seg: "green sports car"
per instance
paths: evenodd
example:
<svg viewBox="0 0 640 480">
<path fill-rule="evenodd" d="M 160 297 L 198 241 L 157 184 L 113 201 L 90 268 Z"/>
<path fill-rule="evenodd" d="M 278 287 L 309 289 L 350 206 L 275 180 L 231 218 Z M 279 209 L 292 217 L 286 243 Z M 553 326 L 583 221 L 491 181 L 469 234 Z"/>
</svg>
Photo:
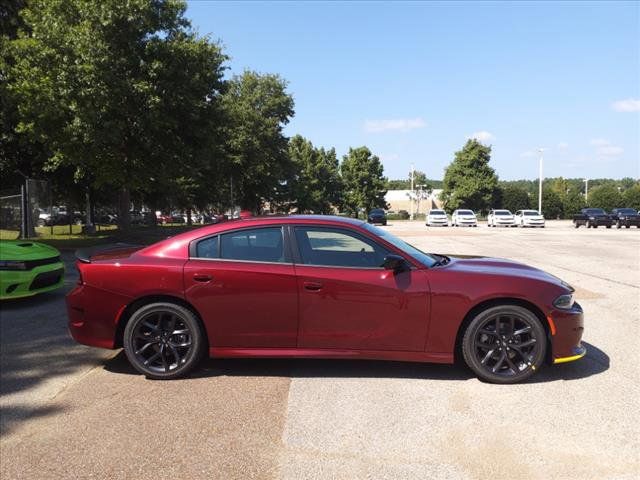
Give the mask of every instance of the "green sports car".
<svg viewBox="0 0 640 480">
<path fill-rule="evenodd" d="M 60 252 L 56 249 L 44 244 L 24 240 L 9 241 L 1 240 L 0 245 L 0 299 L 4 299 L 26 297 L 58 288 L 64 283 L 64 265 L 60 257 Z"/>
</svg>

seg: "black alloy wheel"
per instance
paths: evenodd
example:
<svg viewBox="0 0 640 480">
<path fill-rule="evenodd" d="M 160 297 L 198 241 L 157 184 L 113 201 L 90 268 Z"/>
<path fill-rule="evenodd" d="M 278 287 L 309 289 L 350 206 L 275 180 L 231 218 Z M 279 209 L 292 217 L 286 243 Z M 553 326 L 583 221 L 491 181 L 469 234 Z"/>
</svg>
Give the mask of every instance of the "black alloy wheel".
<svg viewBox="0 0 640 480">
<path fill-rule="evenodd" d="M 134 368 L 148 377 L 154 379 L 171 379 L 183 376 L 193 369 L 202 356 L 203 344 L 203 334 L 199 322 L 194 313 L 182 306 L 171 303 L 153 303 L 142 307 L 134 312 L 126 326 L 124 334 L 124 347 L 126 355 Z"/>
<path fill-rule="evenodd" d="M 514 305 L 503 305 L 490 308 L 480 313 L 471 321 L 463 337 L 462 351 L 465 361 L 478 377 L 492 383 L 510 384 L 522 381 L 534 374 L 542 365 L 546 352 L 546 333 L 540 321 L 535 314 L 525 308 Z"/>
</svg>

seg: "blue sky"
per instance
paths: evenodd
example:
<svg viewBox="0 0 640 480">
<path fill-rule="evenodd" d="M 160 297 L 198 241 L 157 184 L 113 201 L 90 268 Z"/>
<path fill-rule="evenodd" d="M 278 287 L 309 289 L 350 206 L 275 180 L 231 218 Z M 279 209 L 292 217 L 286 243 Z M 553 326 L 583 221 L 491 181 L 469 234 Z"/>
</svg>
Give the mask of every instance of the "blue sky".
<svg viewBox="0 0 640 480">
<path fill-rule="evenodd" d="M 279 74 L 288 81 L 297 113 L 285 130 L 288 135 L 301 134 L 318 146 L 335 147 L 341 157 L 351 147 L 365 145 L 382 158 L 388 178 L 406 178 L 411 162 L 431 178 L 442 178 L 444 169 L 469 136 L 475 136 L 493 147 L 492 163 L 501 179 L 536 178 L 538 173 L 537 148 L 544 147 L 545 176 L 640 178 L 640 3 L 561 3 L 541 2 L 537 3 L 301 2 L 225 2 L 191 1 L 186 14 L 200 33 L 220 41 L 230 58 L 230 74 L 240 73 L 246 69 Z"/>
</svg>

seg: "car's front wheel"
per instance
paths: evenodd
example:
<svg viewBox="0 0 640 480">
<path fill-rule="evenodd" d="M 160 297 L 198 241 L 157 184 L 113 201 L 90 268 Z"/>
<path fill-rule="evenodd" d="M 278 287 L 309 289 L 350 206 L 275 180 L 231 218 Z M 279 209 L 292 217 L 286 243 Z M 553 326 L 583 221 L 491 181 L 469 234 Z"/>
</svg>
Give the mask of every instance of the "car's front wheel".
<svg viewBox="0 0 640 480">
<path fill-rule="evenodd" d="M 491 383 L 510 384 L 522 381 L 534 374 L 543 363 L 546 352 L 546 338 L 545 331 L 538 317 L 526 308 L 515 305 L 502 305 L 486 309 L 474 317 L 465 331 L 462 342 L 462 351 L 465 362 L 478 377 Z"/>
<path fill-rule="evenodd" d="M 149 378 L 156 379 L 172 379 L 184 376 L 192 370 L 201 359 L 204 347 L 204 336 L 198 320 L 193 312 L 182 306 L 172 303 L 163 302 L 144 305 L 133 313 L 126 326 L 123 339 L 125 353 L 134 368 Z"/>
</svg>

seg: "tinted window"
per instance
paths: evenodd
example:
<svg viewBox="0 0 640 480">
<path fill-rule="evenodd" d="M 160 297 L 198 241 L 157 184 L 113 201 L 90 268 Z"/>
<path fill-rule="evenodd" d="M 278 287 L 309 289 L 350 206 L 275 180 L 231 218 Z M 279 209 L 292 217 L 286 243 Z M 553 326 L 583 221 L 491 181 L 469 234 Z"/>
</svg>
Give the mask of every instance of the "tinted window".
<svg viewBox="0 0 640 480">
<path fill-rule="evenodd" d="M 458 210 L 458 215 L 474 215 L 474 212 L 470 210 Z"/>
<path fill-rule="evenodd" d="M 511 215 L 511 213 L 507 210 L 496 210 L 492 213 L 494 213 L 494 215 Z"/>
<path fill-rule="evenodd" d="M 220 258 L 224 259 L 239 260 L 273 262 L 284 262 L 283 236 L 281 227 L 271 227 L 269 228 L 247 229 L 220 235 Z"/>
<path fill-rule="evenodd" d="M 540 214 L 536 211 L 528 210 L 527 211 L 523 211 L 523 214 L 526 216 L 537 216 Z"/>
<path fill-rule="evenodd" d="M 436 263 L 436 259 L 430 255 L 418 249 L 399 238 L 393 235 L 387 231 L 373 226 L 369 224 L 364 224 L 362 226 L 377 236 L 382 238 L 396 247 L 410 255 L 412 257 L 428 267 L 432 267 Z"/>
<path fill-rule="evenodd" d="M 595 208 L 591 209 L 586 209 L 585 212 L 589 215 L 604 215 L 606 214 L 603 209 L 600 209 Z"/>
<path fill-rule="evenodd" d="M 625 208 L 621 209 L 616 209 L 616 212 L 619 214 L 625 214 L 632 215 L 636 214 L 636 211 L 632 209 L 628 209 Z"/>
<path fill-rule="evenodd" d="M 432 215 L 443 215 L 446 213 L 442 210 L 431 210 L 430 213 Z"/>
<path fill-rule="evenodd" d="M 214 236 L 216 237 L 211 237 L 198 242 L 196 248 L 196 257 L 201 258 L 218 258 L 218 247 L 219 243 L 218 236 Z"/>
<path fill-rule="evenodd" d="M 385 212 L 381 209 L 375 209 L 371 211 L 370 214 L 383 215 L 384 213 Z"/>
<path fill-rule="evenodd" d="M 296 227 L 295 232 L 298 247 L 304 264 L 329 266 L 370 268 L 381 267 L 385 257 L 389 253 L 386 249 L 372 241 L 354 233 L 338 229 L 311 227 Z"/>
</svg>

